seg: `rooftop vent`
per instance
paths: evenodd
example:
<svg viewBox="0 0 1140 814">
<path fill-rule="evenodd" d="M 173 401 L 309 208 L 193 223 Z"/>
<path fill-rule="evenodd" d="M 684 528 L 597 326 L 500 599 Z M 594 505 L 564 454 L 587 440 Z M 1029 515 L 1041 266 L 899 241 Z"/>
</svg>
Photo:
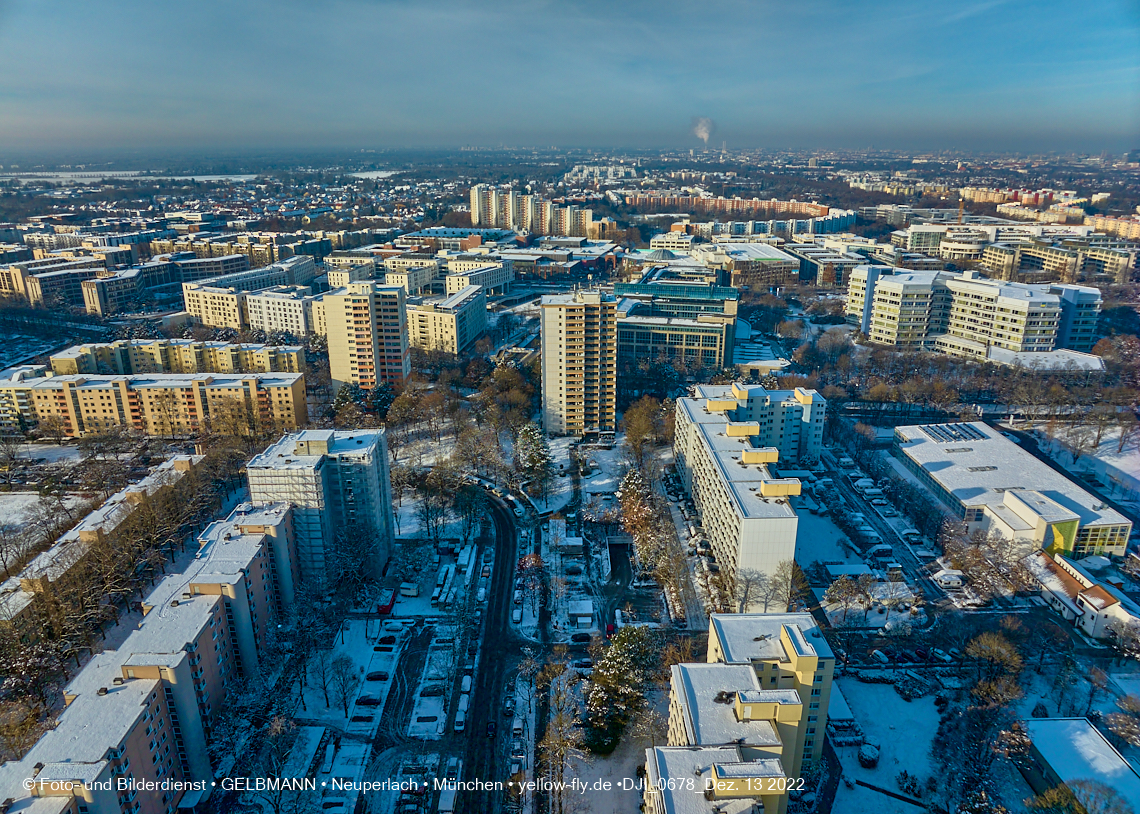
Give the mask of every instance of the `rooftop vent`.
<svg viewBox="0 0 1140 814">
<path fill-rule="evenodd" d="M 125 680 L 122 676 L 118 676 L 113 678 L 113 684 L 117 686 L 123 684 Z"/>
<path fill-rule="evenodd" d="M 176 599 L 177 600 L 172 600 L 170 604 L 170 607 L 176 607 L 179 605 L 179 601 Z"/>
<path fill-rule="evenodd" d="M 109 690 L 105 687 L 102 687 L 98 689 L 97 694 L 100 696 L 104 696 L 108 694 Z"/>
</svg>

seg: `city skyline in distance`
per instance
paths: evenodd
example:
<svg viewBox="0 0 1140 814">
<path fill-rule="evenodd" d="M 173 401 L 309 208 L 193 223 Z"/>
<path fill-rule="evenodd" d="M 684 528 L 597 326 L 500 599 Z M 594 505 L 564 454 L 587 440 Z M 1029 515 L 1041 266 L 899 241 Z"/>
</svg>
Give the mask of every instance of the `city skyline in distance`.
<svg viewBox="0 0 1140 814">
<path fill-rule="evenodd" d="M 791 6 L 766 2 L 571 4 L 515 0 L 488 5 L 449 0 L 416 3 L 362 0 L 204 2 L 188 8 L 113 0 L 95 6 L 66 0 L 49 11 L 22 0 L 0 1 L 0 141 L 11 151 L 152 152 L 166 150 L 329 149 L 481 146 L 534 144 L 582 147 L 702 148 L 700 120 L 714 122 L 708 147 L 949 149 L 1028 151 L 1121 151 L 1134 148 L 1140 134 L 1140 12 L 1132 2 L 1110 2 L 1083 16 L 1058 3 L 1000 2 L 854 5 L 815 1 Z"/>
</svg>

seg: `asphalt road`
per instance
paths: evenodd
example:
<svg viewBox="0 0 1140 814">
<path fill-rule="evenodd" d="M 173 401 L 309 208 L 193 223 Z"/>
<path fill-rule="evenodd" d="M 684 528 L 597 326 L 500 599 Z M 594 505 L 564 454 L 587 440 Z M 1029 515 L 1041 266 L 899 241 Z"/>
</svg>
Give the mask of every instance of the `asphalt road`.
<svg viewBox="0 0 1140 814">
<path fill-rule="evenodd" d="M 875 509 L 864 496 L 852 487 L 846 475 L 847 470 L 840 469 L 835 463 L 835 456 L 825 451 L 824 458 L 829 467 L 829 472 L 837 489 L 852 509 L 865 515 L 869 523 L 879 534 L 885 542 L 892 546 L 897 562 L 901 564 L 911 584 L 919 586 L 927 601 L 935 602 L 945 598 L 943 593 L 933 584 L 923 565 L 911 551 L 894 529 Z"/>
<path fill-rule="evenodd" d="M 514 677 L 521 654 L 522 640 L 514 634 L 510 620 L 515 569 L 518 558 L 516 529 L 513 514 L 494 499 L 490 504 L 490 516 L 495 528 L 495 563 L 483 617 L 481 646 L 465 732 L 454 736 L 464 759 L 462 780 L 506 780 L 508 768 L 506 763 L 512 719 L 501 714 L 506 682 Z M 502 810 L 502 793 L 494 791 L 467 791 L 457 794 L 456 809 L 459 814 L 495 814 Z M 492 721 L 496 723 L 497 733 L 494 738 L 487 737 L 487 724 Z"/>
</svg>

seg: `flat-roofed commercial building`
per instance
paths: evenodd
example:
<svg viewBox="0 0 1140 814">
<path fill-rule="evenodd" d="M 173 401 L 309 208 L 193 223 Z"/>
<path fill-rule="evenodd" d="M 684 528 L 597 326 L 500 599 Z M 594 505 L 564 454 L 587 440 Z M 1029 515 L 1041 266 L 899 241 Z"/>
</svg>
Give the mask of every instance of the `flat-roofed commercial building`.
<svg viewBox="0 0 1140 814">
<path fill-rule="evenodd" d="M 361 566 L 378 576 L 391 553 L 392 531 L 392 502 L 385 429 L 348 431 L 310 430 L 287 435 L 253 458 L 247 466 L 251 499 L 256 505 L 287 501 L 292 504 L 299 567 L 302 578 L 323 581 L 336 550 L 336 533 L 349 527 L 371 530 L 377 541 L 376 552 Z"/>
<path fill-rule="evenodd" d="M 274 427 L 285 430 L 295 429 L 308 423 L 303 373 L 253 373 L 237 375 L 202 374 L 99 375 L 83 374 L 0 381 L 0 401 L 23 409 L 14 416 L 8 410 L 0 411 L 8 428 L 33 427 L 53 415 L 61 421 L 64 436 L 76 437 L 118 426 L 129 426 L 153 436 L 183 437 L 200 433 L 209 419 L 253 422 L 250 430 Z"/>
<path fill-rule="evenodd" d="M 766 289 L 798 284 L 800 274 L 800 260 L 773 246 L 760 242 L 739 243 L 735 242 L 719 242 L 714 244 L 693 246 L 689 253 L 706 267 L 724 270 L 730 274 L 730 285 L 740 288 Z"/>
<path fill-rule="evenodd" d="M 990 427 L 980 422 L 904 426 L 896 428 L 892 453 L 899 463 L 966 524 L 969 531 L 994 531 L 1006 539 L 1018 541 L 1029 551 L 1038 549 L 1079 559 L 1091 555 L 1124 556 L 1132 525 L 1127 518 Z"/>
<path fill-rule="evenodd" d="M 826 402 L 814 390 L 766 391 L 761 387 L 734 386 L 697 386 L 696 398 L 677 399 L 674 451 L 677 470 L 693 499 L 718 566 L 732 585 L 740 571 L 760 572 L 772 577 L 782 562 L 794 560 L 799 520 L 788 499 L 802 491 L 799 479 L 777 477 L 769 468 L 780 460 L 805 461 L 818 459 Z"/>
<path fill-rule="evenodd" d="M 410 345 L 426 350 L 435 350 L 458 354 L 468 349 L 486 331 L 486 298 L 482 287 L 472 284 L 441 301 L 431 302 L 408 302 L 407 307 L 407 319 Z"/>
<path fill-rule="evenodd" d="M 567 294 L 544 296 L 541 305 L 543 428 L 552 435 L 569 435 L 581 437 L 589 433 L 616 432 L 616 407 L 617 321 L 616 302 L 612 296 L 599 291 L 580 290 Z"/>
<path fill-rule="evenodd" d="M 1090 810 L 1096 810 L 1096 799 L 1109 801 L 1105 807 L 1109 810 L 1140 810 L 1140 773 L 1087 718 L 1068 717 L 1064 718 L 1030 718 L 1024 724 L 1030 743 L 1026 759 L 1018 764 L 1022 774 L 1035 793 L 1040 794 L 1062 787 L 1073 793 L 1075 799 Z"/>
<path fill-rule="evenodd" d="M 675 289 L 681 286 L 642 286 L 619 284 L 615 289 L 629 290 L 634 287 L 656 291 L 648 296 L 625 296 L 618 303 L 617 332 L 618 364 L 631 364 L 643 359 L 682 362 L 686 368 L 720 369 L 731 364 L 735 333 L 737 300 L 733 298 L 716 300 L 692 300 L 687 297 L 659 296 L 667 289 Z M 694 294 L 709 290 L 708 286 L 691 286 Z M 726 289 L 736 295 L 736 289 Z"/>
<path fill-rule="evenodd" d="M 138 339 L 78 345 L 52 355 L 50 361 L 54 375 L 98 374 L 105 375 L 125 375 L 163 373 L 187 374 L 204 373 L 240 373 L 244 372 L 267 373 L 275 372 L 298 373 L 305 370 L 304 349 L 300 346 L 282 346 L 199 341 L 188 339 Z"/>
<path fill-rule="evenodd" d="M 314 321 L 318 328 L 322 319 L 327 333 L 332 385 L 336 390 L 345 384 L 355 384 L 366 389 L 375 388 L 381 381 L 401 385 L 410 374 L 410 359 L 406 307 L 406 295 L 404 287 L 365 282 L 359 282 L 323 295 L 319 304 L 314 306 Z"/>
</svg>

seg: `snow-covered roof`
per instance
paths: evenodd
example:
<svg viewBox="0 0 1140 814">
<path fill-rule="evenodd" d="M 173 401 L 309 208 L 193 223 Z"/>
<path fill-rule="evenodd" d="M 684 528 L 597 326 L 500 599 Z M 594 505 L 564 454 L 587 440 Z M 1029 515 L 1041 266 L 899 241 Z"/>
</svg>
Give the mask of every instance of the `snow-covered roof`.
<svg viewBox="0 0 1140 814">
<path fill-rule="evenodd" d="M 742 721 L 737 718 L 734 701 L 736 692 L 759 691 L 760 686 L 752 665 L 689 663 L 674 665 L 671 669 L 671 689 L 680 706 L 688 739 L 692 744 L 713 746 L 737 743 L 755 746 L 779 746 L 781 739 L 770 721 Z"/>
<path fill-rule="evenodd" d="M 748 814 L 757 800 L 753 798 L 721 799 L 706 799 L 704 791 L 707 782 L 713 778 L 714 767 L 719 768 L 719 777 L 783 777 L 784 773 L 779 760 L 769 759 L 748 762 L 743 760 L 737 747 L 659 747 L 646 750 L 647 785 L 660 795 L 661 810 L 666 814 Z M 670 778 L 680 782 L 669 783 Z"/>
<path fill-rule="evenodd" d="M 754 613 L 750 614 L 711 614 L 710 623 L 723 652 L 725 663 L 744 664 L 759 660 L 790 661 L 781 642 L 781 633 L 785 627 L 799 635 L 792 641 L 806 654 L 815 655 L 821 658 L 834 658 L 833 653 L 820 632 L 817 624 L 810 613 Z"/>
<path fill-rule="evenodd" d="M 1004 504 L 1005 492 L 1016 489 L 1023 501 L 1036 499 L 1034 493 L 1079 518 L 1081 527 L 1129 524 L 1127 518 L 995 430 L 980 422 L 971 422 L 966 424 L 916 425 L 896 427 L 897 449 L 964 506 L 998 506 Z"/>
<path fill-rule="evenodd" d="M 1081 780 L 1092 780 L 1111 787 L 1134 809 L 1140 810 L 1140 775 L 1136 770 L 1086 718 L 1031 718 L 1024 724 L 1035 749 L 1061 781 L 1068 784 Z"/>
</svg>

